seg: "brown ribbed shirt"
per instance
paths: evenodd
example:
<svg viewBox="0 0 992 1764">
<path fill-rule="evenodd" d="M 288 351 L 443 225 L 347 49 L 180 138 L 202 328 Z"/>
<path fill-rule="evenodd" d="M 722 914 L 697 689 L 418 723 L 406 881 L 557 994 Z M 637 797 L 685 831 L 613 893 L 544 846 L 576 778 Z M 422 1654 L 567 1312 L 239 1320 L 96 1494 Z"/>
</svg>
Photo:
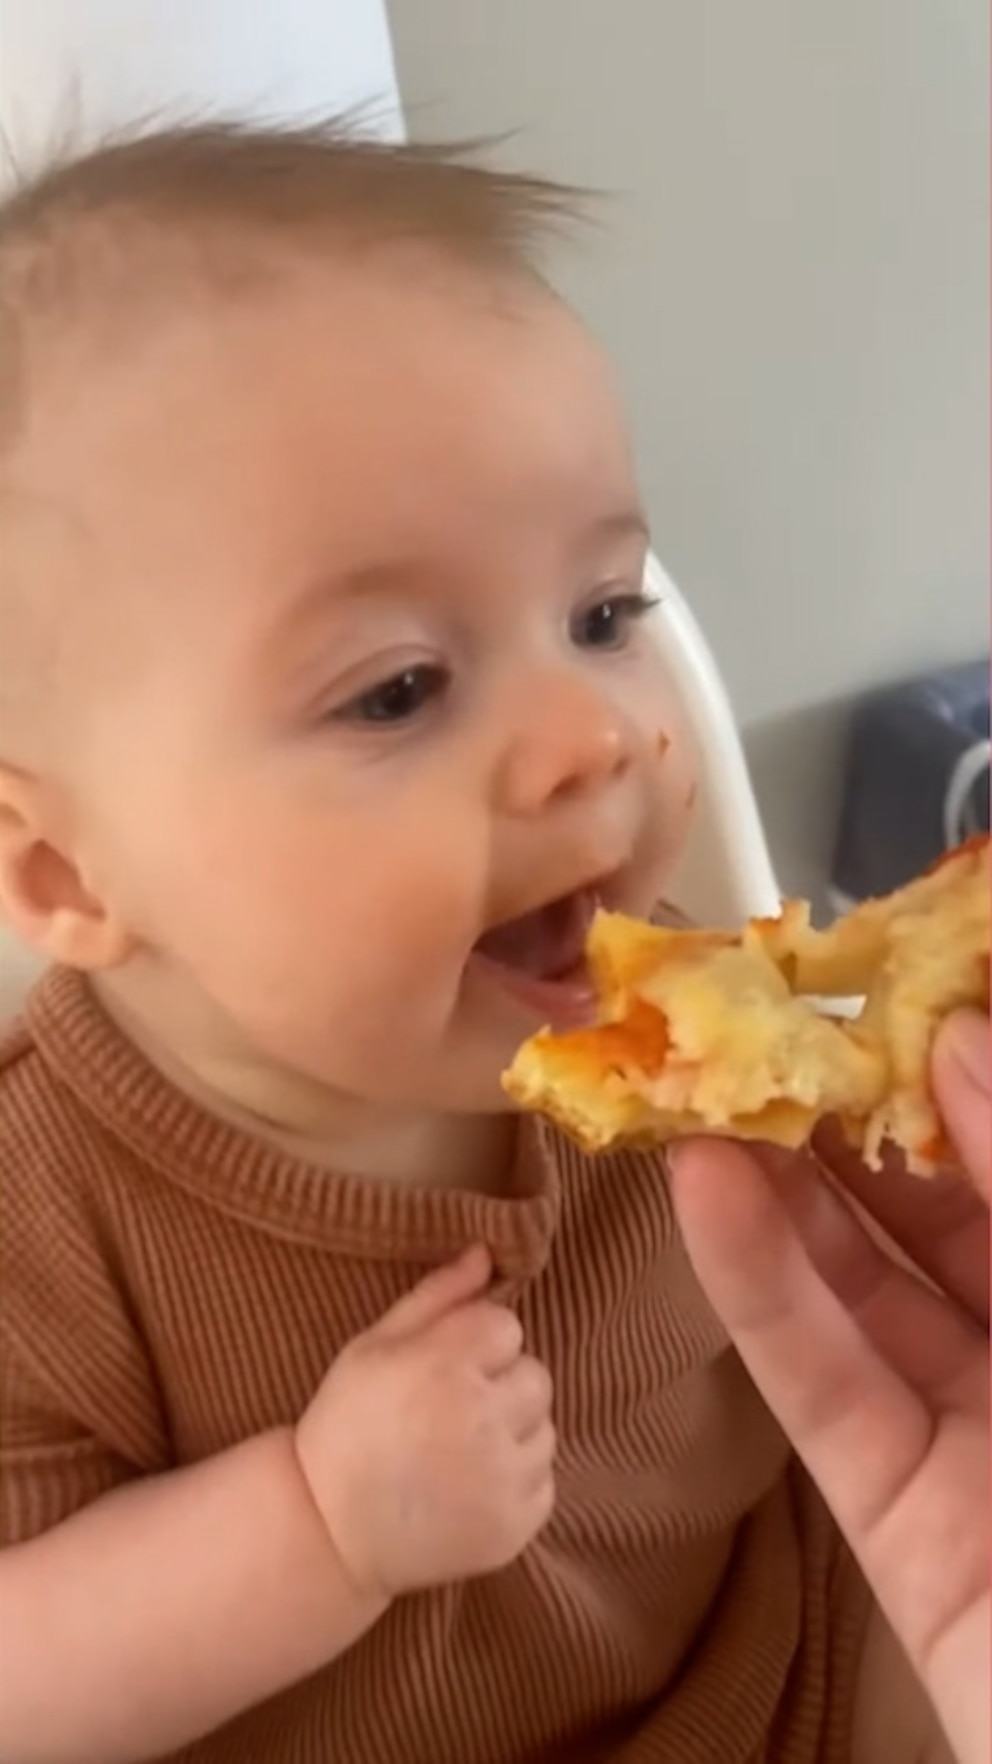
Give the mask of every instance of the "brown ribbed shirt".
<svg viewBox="0 0 992 1764">
<path fill-rule="evenodd" d="M 399 1600 L 373 1631 L 326 1669 L 177 1756 L 193 1764 L 461 1764 L 844 1764 L 867 1594 L 818 1500 L 792 1460 L 698 1289 L 677 1233 L 659 1160 L 627 1154 L 587 1161 L 543 1126 L 521 1122 L 515 1176 L 505 1199 L 431 1188 L 414 1191 L 327 1174 L 213 1118 L 154 1072 L 108 1021 L 77 976 L 57 971 L 45 979 L 3 1050 L 0 1131 L 2 1218 L 2 1521 L 5 1542 L 30 1538 L 126 1480 L 196 1461 L 300 1416 L 333 1356 L 430 1268 L 483 1238 L 534 1351 L 553 1373 L 559 1434 L 558 1507 L 544 1533 L 503 1573 Z"/>
</svg>

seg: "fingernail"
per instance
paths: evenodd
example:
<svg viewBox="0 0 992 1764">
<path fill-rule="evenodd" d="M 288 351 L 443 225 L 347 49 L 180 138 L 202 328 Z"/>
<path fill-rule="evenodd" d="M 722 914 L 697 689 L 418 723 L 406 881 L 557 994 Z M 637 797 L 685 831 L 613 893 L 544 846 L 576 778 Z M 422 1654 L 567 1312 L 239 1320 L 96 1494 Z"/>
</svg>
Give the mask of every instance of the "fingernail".
<svg viewBox="0 0 992 1764">
<path fill-rule="evenodd" d="M 660 1160 L 663 1171 L 670 1180 L 674 1178 L 678 1169 L 681 1165 L 682 1159 L 682 1148 L 675 1146 L 669 1145 L 663 1147 L 660 1154 Z"/>
<path fill-rule="evenodd" d="M 673 1177 L 705 1142 L 704 1136 L 693 1134 L 668 1143 L 662 1149 L 661 1157 L 662 1163 L 669 1177 Z"/>
<path fill-rule="evenodd" d="M 992 1043 L 989 1020 L 978 1012 L 962 1011 L 954 1015 L 949 1021 L 944 1032 L 945 1047 L 973 1084 L 985 1094 L 992 1092 Z"/>
</svg>

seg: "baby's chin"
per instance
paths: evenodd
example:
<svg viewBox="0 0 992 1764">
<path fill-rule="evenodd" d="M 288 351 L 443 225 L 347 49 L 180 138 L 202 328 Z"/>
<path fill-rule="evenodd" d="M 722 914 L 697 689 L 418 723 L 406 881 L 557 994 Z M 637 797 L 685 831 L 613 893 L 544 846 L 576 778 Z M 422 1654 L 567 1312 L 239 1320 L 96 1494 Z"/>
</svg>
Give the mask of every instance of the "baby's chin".
<svg viewBox="0 0 992 1764">
<path fill-rule="evenodd" d="M 496 984 L 466 987 L 457 980 L 414 996 L 400 985 L 388 997 L 357 991 L 346 999 L 314 990 L 312 972 L 298 990 L 289 985 L 246 984 L 243 971 L 194 972 L 192 963 L 157 961 L 106 978 L 116 1020 L 164 1069 L 187 1074 L 187 1086 L 209 1091 L 239 1108 L 307 1134 L 345 1118 L 507 1115 L 515 1111 L 500 1082 L 522 1042 L 548 1019 L 543 1007 L 522 1003 Z"/>
</svg>

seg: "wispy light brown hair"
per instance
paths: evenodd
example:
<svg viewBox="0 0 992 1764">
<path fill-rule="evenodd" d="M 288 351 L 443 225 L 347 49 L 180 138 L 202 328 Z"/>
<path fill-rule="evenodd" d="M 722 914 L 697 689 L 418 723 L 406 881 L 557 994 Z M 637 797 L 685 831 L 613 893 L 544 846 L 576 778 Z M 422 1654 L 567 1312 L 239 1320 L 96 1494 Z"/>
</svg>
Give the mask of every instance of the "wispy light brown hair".
<svg viewBox="0 0 992 1764">
<path fill-rule="evenodd" d="M 541 178 L 495 168 L 481 159 L 479 147 L 400 144 L 373 138 L 345 120 L 314 125 L 270 128 L 235 122 L 180 126 L 123 136 L 77 158 L 59 162 L 13 191 L 0 205 L 0 362 L 3 436 L 9 437 L 23 413 L 30 373 L 53 323 L 112 327 L 119 313 L 181 293 L 227 289 L 277 270 L 288 254 L 414 241 L 486 266 L 533 270 L 545 242 L 580 211 L 577 192 Z"/>
</svg>

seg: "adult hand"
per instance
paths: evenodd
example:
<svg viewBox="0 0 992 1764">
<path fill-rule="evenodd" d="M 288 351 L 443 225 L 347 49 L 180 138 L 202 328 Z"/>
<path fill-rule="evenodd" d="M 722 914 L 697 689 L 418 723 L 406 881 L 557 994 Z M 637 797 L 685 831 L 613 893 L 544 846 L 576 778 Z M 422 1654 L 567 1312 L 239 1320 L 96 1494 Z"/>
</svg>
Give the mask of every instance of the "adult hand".
<svg viewBox="0 0 992 1764">
<path fill-rule="evenodd" d="M 872 1173 L 835 1141 L 819 1143 L 816 1155 L 785 1154 L 701 1140 L 678 1147 L 672 1159 L 676 1206 L 697 1274 L 762 1393 L 818 1484 L 928 1693 L 960 1764 L 988 1764 L 990 1723 L 989 1200 L 992 1129 L 990 1024 L 978 1015 L 960 1013 L 944 1026 L 933 1055 L 933 1084 L 944 1122 L 961 1158 L 962 1173 L 920 1182 L 891 1167 Z"/>
</svg>

